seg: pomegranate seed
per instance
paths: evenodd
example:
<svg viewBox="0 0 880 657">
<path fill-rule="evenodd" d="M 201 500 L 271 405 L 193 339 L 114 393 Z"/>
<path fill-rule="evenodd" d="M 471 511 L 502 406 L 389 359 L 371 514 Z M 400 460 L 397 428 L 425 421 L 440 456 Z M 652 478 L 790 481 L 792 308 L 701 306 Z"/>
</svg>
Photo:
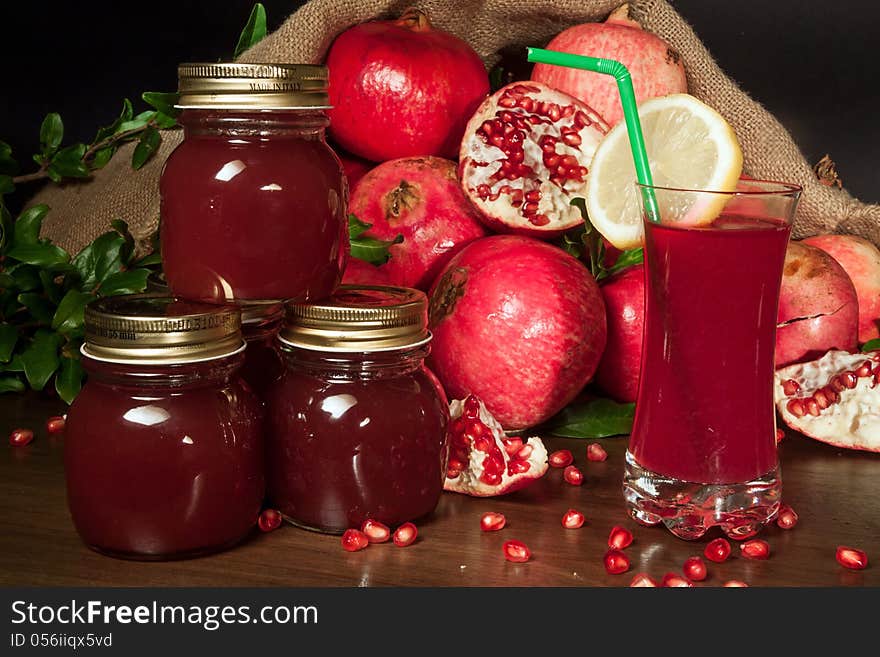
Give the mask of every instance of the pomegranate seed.
<svg viewBox="0 0 880 657">
<path fill-rule="evenodd" d="M 405 547 L 411 545 L 416 540 L 418 532 L 416 527 L 412 522 L 407 522 L 397 528 L 393 535 L 393 541 L 396 546 L 401 547 Z"/>
<path fill-rule="evenodd" d="M 391 535 L 389 527 L 382 523 L 368 518 L 363 523 L 360 531 L 366 535 L 370 543 L 383 543 L 388 541 Z"/>
<path fill-rule="evenodd" d="M 584 514 L 574 509 L 568 509 L 562 518 L 562 525 L 567 529 L 577 529 L 583 526 L 585 519 Z"/>
<path fill-rule="evenodd" d="M 800 390 L 800 385 L 793 379 L 787 379 L 782 385 L 784 394 L 790 397 L 796 395 Z"/>
<path fill-rule="evenodd" d="M 783 430 L 777 428 L 776 431 L 776 442 L 777 444 L 783 440 L 784 436 L 785 435 Z"/>
<path fill-rule="evenodd" d="M 783 505 L 778 514 L 776 524 L 783 529 L 791 529 L 798 523 L 798 515 L 790 505 Z"/>
<path fill-rule="evenodd" d="M 356 529 L 347 529 L 343 534 L 341 538 L 342 547 L 347 551 L 353 552 L 365 549 L 369 544 L 369 539 L 364 533 Z"/>
<path fill-rule="evenodd" d="M 584 478 L 582 473 L 575 465 L 569 465 L 564 470 L 563 476 L 565 481 L 570 484 L 575 486 L 579 486 L 583 484 Z"/>
<path fill-rule="evenodd" d="M 487 512 L 481 517 L 480 524 L 482 531 L 497 531 L 502 529 L 506 524 L 506 519 L 503 514 L 495 512 Z"/>
<path fill-rule="evenodd" d="M 737 587 L 744 588 L 749 586 L 748 584 L 742 581 L 738 580 L 728 580 L 723 583 L 722 587 Z"/>
<path fill-rule="evenodd" d="M 268 532 L 275 530 L 281 525 L 282 517 L 278 511 L 274 509 L 264 509 L 258 519 L 258 526 L 261 531 Z"/>
<path fill-rule="evenodd" d="M 548 458 L 549 466 L 557 468 L 564 468 L 572 464 L 573 460 L 573 455 L 571 451 L 566 449 L 558 450 L 551 453 Z"/>
<path fill-rule="evenodd" d="M 632 544 L 633 540 L 633 533 L 621 526 L 614 526 L 611 531 L 608 538 L 608 546 L 614 549 L 621 550 Z"/>
<path fill-rule="evenodd" d="M 855 372 L 856 376 L 861 377 L 867 377 L 871 376 L 872 372 L 872 365 L 871 361 L 865 361 Z"/>
<path fill-rule="evenodd" d="M 693 583 L 686 578 L 672 572 L 664 574 L 661 584 L 662 587 L 693 587 Z"/>
<path fill-rule="evenodd" d="M 850 371 L 845 371 L 840 376 L 842 382 L 847 389 L 851 389 L 855 388 L 858 383 L 858 377 L 854 372 Z"/>
<path fill-rule="evenodd" d="M 607 459 L 607 453 L 601 445 L 597 443 L 591 443 L 587 448 L 587 458 L 589 461 L 602 462 Z"/>
<path fill-rule="evenodd" d="M 47 419 L 46 425 L 46 429 L 49 434 L 56 434 L 64 432 L 66 421 L 64 416 L 52 416 Z"/>
<path fill-rule="evenodd" d="M 611 574 L 615 575 L 625 573 L 630 567 L 630 562 L 625 553 L 617 549 L 610 549 L 605 554 L 603 560 L 606 571 Z"/>
<path fill-rule="evenodd" d="M 716 538 L 709 542 L 704 549 L 704 556 L 711 561 L 717 563 L 721 563 L 727 560 L 731 552 L 731 547 L 729 542 L 723 538 Z"/>
<path fill-rule="evenodd" d="M 28 445 L 33 440 L 34 434 L 32 430 L 28 429 L 14 429 L 10 434 L 9 439 L 9 443 L 13 446 L 19 447 Z"/>
<path fill-rule="evenodd" d="M 657 582 L 645 573 L 637 573 L 634 577 L 630 584 L 630 587 L 656 587 L 658 586 Z"/>
<path fill-rule="evenodd" d="M 766 559 L 770 556 L 770 545 L 766 541 L 759 539 L 753 539 L 739 545 L 742 556 L 751 559 L 757 559 L 761 560 Z"/>
<path fill-rule="evenodd" d="M 866 568 L 868 563 L 868 559 L 867 555 L 864 551 L 854 548 L 843 546 L 838 546 L 836 552 L 836 560 L 842 566 L 849 569 L 858 570 Z"/>
<path fill-rule="evenodd" d="M 803 417 L 806 412 L 804 405 L 801 400 L 797 399 L 792 399 L 787 403 L 786 407 L 789 412 L 796 417 Z"/>
<path fill-rule="evenodd" d="M 463 409 L 463 413 L 466 418 L 473 419 L 479 419 L 480 403 L 478 398 L 470 394 L 464 401 Z"/>
<path fill-rule="evenodd" d="M 523 542 L 516 540 L 509 540 L 503 544 L 503 552 L 506 560 L 517 563 L 523 563 L 529 561 L 531 557 L 531 553 L 528 547 Z"/>
<path fill-rule="evenodd" d="M 707 575 L 707 568 L 704 561 L 698 556 L 689 557 L 684 563 L 683 570 L 684 575 L 691 581 L 702 581 L 706 579 Z"/>
<path fill-rule="evenodd" d="M 502 440 L 504 447 L 506 453 L 510 456 L 512 456 L 518 452 L 523 448 L 523 442 L 521 438 L 515 437 L 507 438 Z"/>
</svg>

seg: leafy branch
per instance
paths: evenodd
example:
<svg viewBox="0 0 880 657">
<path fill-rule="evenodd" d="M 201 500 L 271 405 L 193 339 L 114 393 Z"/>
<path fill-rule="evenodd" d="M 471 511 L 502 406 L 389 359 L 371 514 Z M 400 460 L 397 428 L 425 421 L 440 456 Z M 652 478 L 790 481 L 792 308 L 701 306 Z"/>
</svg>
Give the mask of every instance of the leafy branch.
<svg viewBox="0 0 880 657">
<path fill-rule="evenodd" d="M 118 219 L 111 222 L 112 231 L 104 232 L 74 256 L 39 234 L 49 206 L 34 205 L 13 219 L 3 199 L 18 186 L 45 179 L 58 183 L 87 179 L 107 165 L 124 143 L 137 142 L 131 157 L 132 168 L 141 169 L 161 146 L 161 130 L 177 127 L 176 93 L 144 92 L 140 98 L 151 108 L 135 115 L 132 103 L 125 98 L 120 115 L 110 124 L 99 129 L 89 143 L 79 142 L 63 146 L 64 125 L 59 113 L 49 113 L 43 120 L 39 135 L 40 151 L 31 157 L 37 168 L 24 174 L 9 145 L 0 140 L 0 393 L 45 389 L 54 376 L 54 390 L 69 404 L 79 392 L 84 377 L 78 353 L 84 339 L 84 309 L 94 298 L 144 292 L 149 275 L 160 268 L 161 260 L 158 250 L 136 259 L 133 238 L 125 221 Z M 257 3 L 236 45 L 236 56 L 266 35 L 265 9 Z"/>
<path fill-rule="evenodd" d="M 584 220 L 584 224 L 564 234 L 560 246 L 567 252 L 577 258 L 585 260 L 597 282 L 609 277 L 626 268 L 643 262 L 643 251 L 641 247 L 634 249 L 622 251 L 612 264 L 608 264 L 607 250 L 601 234 L 595 228 L 590 221 L 584 198 L 574 198 L 570 204 L 578 208 Z"/>
</svg>

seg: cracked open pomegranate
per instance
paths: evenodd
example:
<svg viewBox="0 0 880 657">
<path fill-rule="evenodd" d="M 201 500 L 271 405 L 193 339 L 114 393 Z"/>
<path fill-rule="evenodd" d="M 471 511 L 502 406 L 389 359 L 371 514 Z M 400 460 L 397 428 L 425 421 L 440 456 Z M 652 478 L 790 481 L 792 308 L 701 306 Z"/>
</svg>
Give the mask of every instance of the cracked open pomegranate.
<svg viewBox="0 0 880 657">
<path fill-rule="evenodd" d="M 875 452 L 880 451 L 880 350 L 866 353 L 854 353 L 833 349 L 817 360 L 789 366 L 778 370 L 775 376 L 774 393 L 777 410 L 787 425 L 805 435 L 834 446 Z"/>
<path fill-rule="evenodd" d="M 537 82 L 516 82 L 502 88 L 482 103 L 467 125 L 461 145 L 459 170 L 462 186 L 473 203 L 482 211 L 484 223 L 496 231 L 521 234 L 548 239 L 584 222 L 580 211 L 569 203 L 573 198 L 585 196 L 588 167 L 596 147 L 609 128 L 604 120 L 589 106 L 568 95 Z"/>
<path fill-rule="evenodd" d="M 502 495 L 524 488 L 544 475 L 548 469 L 547 452 L 540 438 L 534 437 L 523 440 L 517 437 L 507 437 L 500 425 L 476 396 L 470 395 L 464 400 L 455 400 L 450 404 L 449 455 L 444 489 L 479 497 Z"/>
<path fill-rule="evenodd" d="M 793 363 L 815 359 L 830 349 L 850 350 L 856 348 L 859 317 L 859 305 L 855 287 L 843 267 L 824 251 L 800 242 L 790 242 L 787 248 L 781 285 L 777 319 L 775 358 L 777 368 Z"/>
</svg>

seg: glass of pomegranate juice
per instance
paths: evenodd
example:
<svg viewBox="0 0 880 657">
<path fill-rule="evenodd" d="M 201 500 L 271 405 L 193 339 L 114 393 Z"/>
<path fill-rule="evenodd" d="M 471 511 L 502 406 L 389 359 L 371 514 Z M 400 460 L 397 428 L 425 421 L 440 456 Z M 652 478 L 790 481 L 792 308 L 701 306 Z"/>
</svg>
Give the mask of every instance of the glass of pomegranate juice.
<svg viewBox="0 0 880 657">
<path fill-rule="evenodd" d="M 634 426 L 626 458 L 624 493 L 629 512 L 636 521 L 650 525 L 662 522 L 678 537 L 695 540 L 716 524 L 730 537 L 740 539 L 754 534 L 776 515 L 780 500 L 781 482 L 776 450 L 773 393 L 775 333 L 782 268 L 800 188 L 795 185 L 765 181 L 742 180 L 734 193 L 652 187 L 660 212 L 659 221 L 644 220 L 646 269 L 645 316 L 641 373 Z M 707 223 L 708 214 L 717 218 Z"/>
</svg>

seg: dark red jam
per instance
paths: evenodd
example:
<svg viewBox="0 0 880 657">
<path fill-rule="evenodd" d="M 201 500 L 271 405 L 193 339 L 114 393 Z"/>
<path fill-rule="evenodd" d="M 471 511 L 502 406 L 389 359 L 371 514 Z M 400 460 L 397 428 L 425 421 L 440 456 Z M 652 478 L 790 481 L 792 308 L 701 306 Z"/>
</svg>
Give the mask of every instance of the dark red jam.
<svg viewBox="0 0 880 657">
<path fill-rule="evenodd" d="M 343 286 L 329 298 L 313 304 L 289 304 L 285 324 L 279 334 L 285 371 L 268 393 L 267 480 L 269 502 L 291 522 L 310 529 L 340 533 L 370 518 L 392 526 L 427 515 L 436 508 L 446 472 L 448 404 L 439 382 L 423 363 L 428 353 L 427 300 L 418 290 L 375 286 Z"/>
<path fill-rule="evenodd" d="M 371 518 L 392 526 L 427 515 L 437 506 L 445 475 L 447 407 L 445 397 L 434 375 L 422 364 L 428 348 L 370 354 L 328 354 L 287 347 L 284 351 L 285 372 L 270 392 L 267 440 L 267 480 L 270 504 L 297 525 L 328 532 L 341 532 Z"/>
<path fill-rule="evenodd" d="M 260 402 L 238 374 L 244 361 L 237 309 L 205 310 L 204 304 L 120 297 L 102 300 L 86 309 L 86 339 L 82 360 L 88 379 L 68 412 L 65 441 L 65 463 L 69 509 L 75 526 L 84 542 L 95 550 L 116 557 L 152 560 L 189 557 L 219 550 L 240 541 L 251 531 L 259 514 L 265 494 L 263 412 Z M 153 312 L 146 322 L 137 313 Z"/>
<path fill-rule="evenodd" d="M 155 559 L 186 557 L 218 550 L 238 542 L 249 533 L 259 515 L 264 495 L 263 452 L 260 403 L 236 375 L 245 357 L 240 355 L 197 364 L 139 367 L 105 363 L 82 357 L 89 379 L 69 410 L 66 427 L 65 458 L 69 507 L 77 530 L 86 544 L 101 552 L 120 557 Z"/>
</svg>

